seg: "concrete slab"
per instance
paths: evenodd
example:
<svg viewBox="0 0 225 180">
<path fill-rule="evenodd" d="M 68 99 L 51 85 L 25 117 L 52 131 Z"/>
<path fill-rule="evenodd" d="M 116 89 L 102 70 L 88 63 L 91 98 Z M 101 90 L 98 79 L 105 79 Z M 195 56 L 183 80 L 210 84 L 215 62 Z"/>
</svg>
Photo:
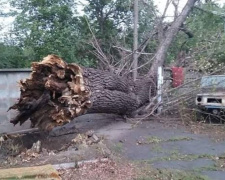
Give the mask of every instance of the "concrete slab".
<svg viewBox="0 0 225 180">
<path fill-rule="evenodd" d="M 214 159 L 210 159 L 211 156 L 216 157 L 224 154 L 225 145 L 225 141 L 220 142 L 216 142 L 204 135 L 195 134 L 188 132 L 185 128 L 181 128 L 167 127 L 160 123 L 155 121 L 151 121 L 145 122 L 134 128 L 128 124 L 124 124 L 124 122 L 120 122 L 108 125 L 97 130 L 98 135 L 106 135 L 106 137 L 116 145 L 116 144 L 120 143 L 120 147 L 121 149 L 120 154 L 130 160 L 135 161 L 144 161 L 149 163 L 153 165 L 153 167 L 161 169 L 177 169 L 187 171 L 200 171 L 206 167 L 213 167 L 215 163 Z M 206 175 L 211 179 L 216 179 L 220 180 L 225 179 L 225 172 L 221 171 L 205 171 L 201 174 Z M 153 137 L 158 138 L 160 142 L 156 143 L 138 144 L 136 143 L 140 140 L 144 142 L 147 138 L 151 138 Z M 187 160 L 185 160 L 184 156 L 188 156 Z M 172 159 L 168 160 L 170 156 Z M 181 158 L 179 161 L 179 156 Z"/>
<path fill-rule="evenodd" d="M 201 174 L 205 175 L 209 177 L 209 179 L 214 180 L 224 180 L 225 178 L 225 172 L 223 171 L 206 171 Z"/>
</svg>

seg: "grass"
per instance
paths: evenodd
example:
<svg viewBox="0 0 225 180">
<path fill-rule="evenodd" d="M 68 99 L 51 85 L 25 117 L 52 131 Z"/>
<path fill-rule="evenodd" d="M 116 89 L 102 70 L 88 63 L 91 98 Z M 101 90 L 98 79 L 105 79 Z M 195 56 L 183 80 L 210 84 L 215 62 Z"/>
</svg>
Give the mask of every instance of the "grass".
<svg viewBox="0 0 225 180">
<path fill-rule="evenodd" d="M 113 145 L 115 146 L 111 147 L 113 148 L 114 152 L 119 153 L 121 153 L 123 150 L 123 143 L 120 142 Z"/>
<path fill-rule="evenodd" d="M 175 138 L 171 138 L 167 140 L 166 141 L 166 142 L 170 142 L 181 141 L 188 141 L 193 140 L 193 138 L 187 137 L 173 137 Z"/>
<path fill-rule="evenodd" d="M 181 154 L 177 151 L 173 151 L 170 155 L 162 157 L 159 157 L 153 158 L 149 160 L 143 160 L 143 162 L 146 162 L 150 164 L 154 162 L 165 161 L 174 161 L 178 160 L 183 161 L 190 161 L 200 159 L 210 159 L 214 160 L 215 158 L 216 157 L 209 154 L 202 154 L 198 155 L 194 154 L 186 154 L 188 155 Z"/>
<path fill-rule="evenodd" d="M 160 153 L 162 153 L 166 150 L 163 150 L 163 149 L 160 145 L 156 144 L 151 148 L 152 151 Z"/>
<path fill-rule="evenodd" d="M 159 143 L 163 141 L 163 140 L 155 136 L 151 136 L 146 138 L 146 142 L 147 144 L 154 143 Z"/>
<path fill-rule="evenodd" d="M 137 178 L 133 179 L 136 180 L 209 180 L 208 177 L 203 176 L 197 173 L 198 172 L 189 171 L 187 172 L 179 170 L 165 169 L 157 169 L 153 168 L 149 165 L 148 165 L 141 163 L 138 174 Z"/>
<path fill-rule="evenodd" d="M 153 175 L 144 176 L 136 178 L 135 180 L 209 180 L 209 178 L 208 177 L 196 174 L 183 172 L 172 172 L 172 171 L 170 172 L 166 171 L 168 172 L 158 173 L 157 175 L 157 173 Z"/>
<path fill-rule="evenodd" d="M 197 168 L 194 169 L 195 172 L 209 171 L 218 171 L 223 170 L 215 164 L 214 164 L 210 166 L 208 166 Z"/>
<path fill-rule="evenodd" d="M 187 137 L 175 137 L 165 140 L 167 139 L 162 139 L 158 137 L 154 136 L 148 136 L 150 137 L 146 137 L 145 141 L 142 143 L 140 144 L 157 144 L 163 142 L 169 142 L 184 141 L 188 141 L 193 140 L 193 138 Z"/>
</svg>

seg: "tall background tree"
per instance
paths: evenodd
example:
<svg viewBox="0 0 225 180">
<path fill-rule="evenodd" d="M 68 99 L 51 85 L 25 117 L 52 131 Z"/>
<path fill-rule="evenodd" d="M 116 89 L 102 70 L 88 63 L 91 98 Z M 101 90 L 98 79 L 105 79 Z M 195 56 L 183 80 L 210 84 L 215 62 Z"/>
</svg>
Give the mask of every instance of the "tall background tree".
<svg viewBox="0 0 225 180">
<path fill-rule="evenodd" d="M 207 73 L 211 72 L 223 66 L 224 60 L 224 43 L 225 31 L 224 27 L 225 23 L 224 18 L 224 7 L 222 7 L 214 1 L 208 1 L 207 3 L 200 1 L 194 7 L 192 12 L 186 20 L 183 26 L 187 30 L 192 34 L 191 39 L 187 34 L 180 30 L 173 43 L 169 48 L 167 60 L 167 64 L 175 64 L 180 66 L 187 67 L 198 70 L 200 69 L 202 72 Z"/>
<path fill-rule="evenodd" d="M 79 1 L 71 0 L 49 0 L 24 0 L 18 1 L 14 0 L 6 1 L 0 0 L 0 16 L 14 16 L 15 20 L 8 34 L 1 43 L 0 68 L 21 67 L 30 67 L 31 62 L 40 59 L 48 54 L 54 53 L 60 56 L 69 62 L 76 62 L 84 66 L 88 66 L 105 68 L 99 59 L 101 57 L 93 46 L 93 35 L 97 42 L 105 57 L 111 66 L 115 66 L 115 69 L 129 69 L 132 63 L 133 31 L 133 0 L 99 0 L 97 1 L 89 0 L 85 3 L 83 14 L 77 13 L 78 5 Z M 202 67 L 202 69 L 213 66 L 222 65 L 224 58 L 224 18 L 222 14 L 225 9 L 212 1 L 199 1 L 191 13 L 181 26 L 193 34 L 192 39 L 185 33 L 179 29 L 177 34 L 174 37 L 165 53 L 157 52 L 158 56 L 167 56 L 157 59 L 164 59 L 168 65 L 179 59 L 180 55 L 183 54 L 185 61 L 191 62 L 193 66 Z M 154 4 L 153 0 L 139 0 L 139 9 L 138 44 L 140 44 L 138 51 L 139 63 L 137 65 L 142 67 L 138 72 L 143 75 L 151 65 L 150 61 L 159 48 L 162 37 L 162 29 L 164 36 L 171 28 L 171 22 L 167 21 L 158 13 L 158 9 Z M 3 13 L 7 1 L 12 10 L 10 13 Z M 178 11 L 176 13 L 175 21 L 179 16 Z M 159 21 L 162 21 L 160 28 Z M 122 70 L 117 71 L 122 73 Z"/>
<path fill-rule="evenodd" d="M 74 13 L 75 6 L 73 0 L 28 0 L 16 1 L 12 0 L 10 3 L 11 6 L 16 9 L 16 17 L 13 30 L 15 37 L 16 42 L 18 42 L 18 46 L 22 47 L 27 56 L 31 60 L 38 59 L 42 58 L 45 54 L 52 53 L 58 54 L 63 57 L 69 62 L 71 62 L 76 59 L 75 52 L 77 48 L 79 41 L 79 37 L 76 29 L 77 23 L 77 19 Z"/>
</svg>

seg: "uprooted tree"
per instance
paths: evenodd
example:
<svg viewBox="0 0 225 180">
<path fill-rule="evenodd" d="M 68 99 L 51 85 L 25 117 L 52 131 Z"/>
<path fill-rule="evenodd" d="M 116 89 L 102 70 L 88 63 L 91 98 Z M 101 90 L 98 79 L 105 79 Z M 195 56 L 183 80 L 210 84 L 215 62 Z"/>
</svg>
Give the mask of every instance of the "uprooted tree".
<svg viewBox="0 0 225 180">
<path fill-rule="evenodd" d="M 18 110 L 18 115 L 13 119 L 11 121 L 14 125 L 18 123 L 23 124 L 26 120 L 30 119 L 33 127 L 38 127 L 47 130 L 51 130 L 53 127 L 62 125 L 68 122 L 74 118 L 85 113 L 113 113 L 130 116 L 134 116 L 141 112 L 147 112 L 145 111 L 152 107 L 148 104 L 151 100 L 150 95 L 155 94 L 155 70 L 159 66 L 163 65 L 166 57 L 166 53 L 175 36 L 185 20 L 194 4 L 198 0 L 189 0 L 179 16 L 175 20 L 165 34 L 164 39 L 162 39 L 155 56 L 155 58 L 147 77 L 139 78 L 134 81 L 126 76 L 120 76 L 112 72 L 89 68 L 81 67 L 75 64 L 68 64 L 59 57 L 55 55 L 50 55 L 46 57 L 40 62 L 33 63 L 31 77 L 25 80 L 20 80 L 20 85 L 21 95 L 19 101 L 9 109 Z M 145 42 L 149 42 L 148 38 Z M 105 57 L 103 53 L 100 54 Z"/>
<path fill-rule="evenodd" d="M 127 115 L 132 115 L 133 112 L 149 101 L 149 88 L 153 86 L 153 81 L 150 79 L 144 79 L 136 82 L 136 83 L 124 77 L 123 78 L 109 72 L 90 68 L 84 68 L 74 64 L 68 64 L 56 55 L 49 55 L 42 60 L 41 62 L 32 64 L 32 70 L 31 77 L 25 80 L 21 80 L 19 84 L 20 84 L 21 95 L 19 101 L 9 109 L 17 109 L 19 113 L 11 122 L 14 124 L 20 123 L 21 124 L 30 118 L 33 127 L 39 127 L 43 129 L 49 130 L 58 125 L 62 125 L 68 122 L 75 117 L 79 116 L 87 112 L 102 113 L 113 113 Z"/>
</svg>

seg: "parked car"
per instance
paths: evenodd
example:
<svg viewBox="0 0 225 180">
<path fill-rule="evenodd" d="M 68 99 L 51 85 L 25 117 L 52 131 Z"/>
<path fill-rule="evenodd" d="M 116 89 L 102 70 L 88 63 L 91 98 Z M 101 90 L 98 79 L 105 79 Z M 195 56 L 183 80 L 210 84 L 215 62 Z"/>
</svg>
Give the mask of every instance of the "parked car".
<svg viewBox="0 0 225 180">
<path fill-rule="evenodd" d="M 197 94 L 196 99 L 195 101 L 197 106 L 201 111 L 205 119 L 210 121 L 213 119 L 211 118 L 216 119 L 221 121 L 225 120 L 225 75 L 213 75 L 209 76 L 203 76 L 200 83 L 200 87 L 201 93 Z"/>
</svg>

